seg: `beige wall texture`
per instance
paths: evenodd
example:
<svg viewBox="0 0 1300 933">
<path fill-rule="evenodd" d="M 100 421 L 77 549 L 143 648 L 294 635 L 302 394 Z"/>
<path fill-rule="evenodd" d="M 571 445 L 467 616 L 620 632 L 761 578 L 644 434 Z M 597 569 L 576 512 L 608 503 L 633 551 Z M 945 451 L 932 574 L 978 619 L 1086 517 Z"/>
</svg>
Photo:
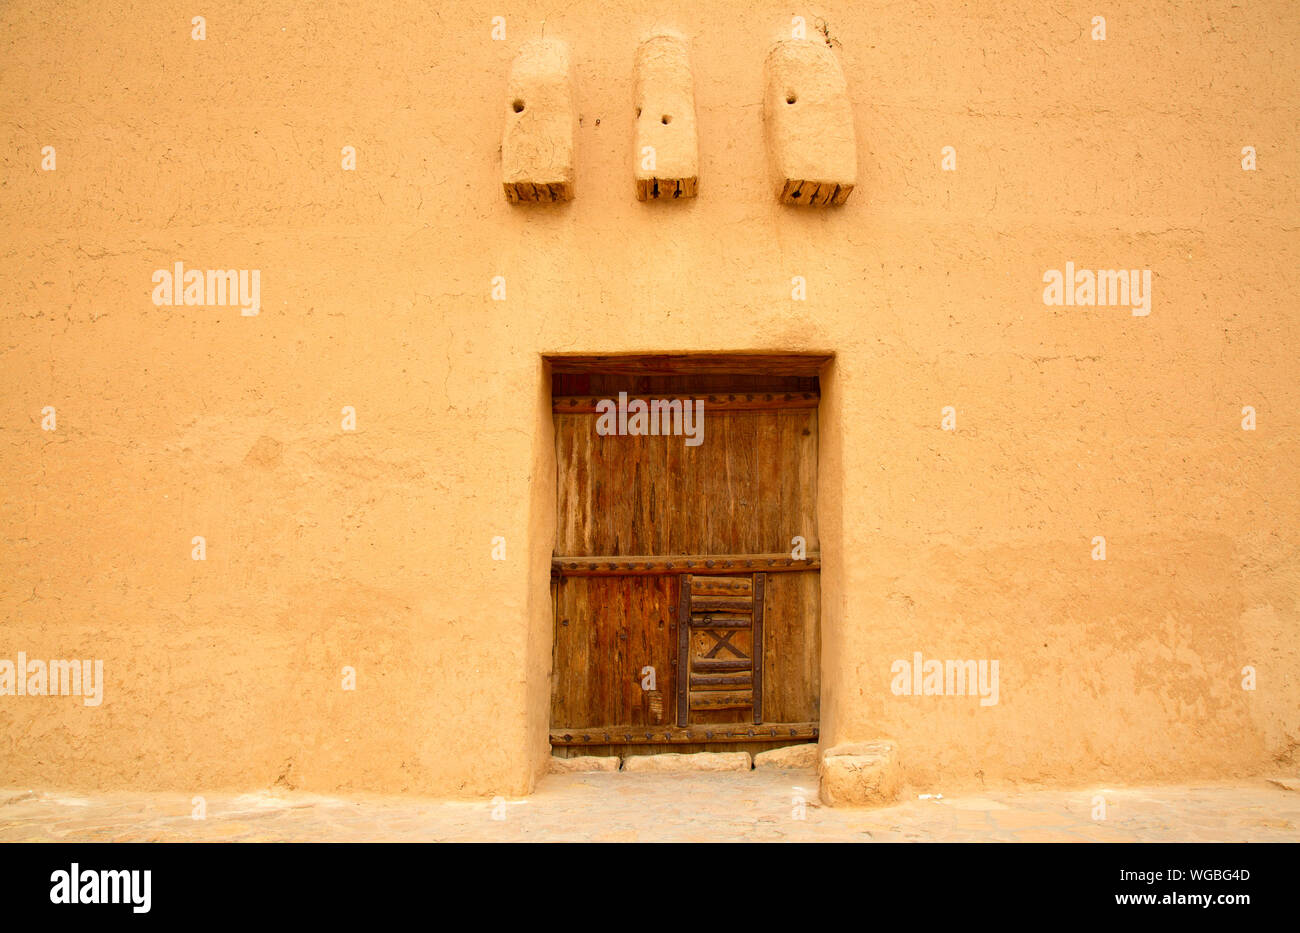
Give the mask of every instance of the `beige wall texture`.
<svg viewBox="0 0 1300 933">
<path fill-rule="evenodd" d="M 262 789 L 479 795 L 527 793 L 546 765 L 551 628 L 547 578 L 556 507 L 545 357 L 566 353 L 830 352 L 822 416 L 823 742 L 892 738 L 913 788 L 1206 779 L 1295 770 L 1300 733 L 1300 516 L 1297 492 L 1300 8 L 1294 2 L 946 2 L 787 6 L 761 2 L 459 3 L 106 3 L 7 3 L 0 12 L 0 308 L 1 658 L 102 659 L 104 698 L 0 695 L 0 784 L 75 788 Z M 843 207 L 781 206 L 763 140 L 764 59 L 798 14 L 840 57 L 857 136 L 857 188 Z M 578 111 L 575 201 L 539 206 L 506 203 L 500 154 L 510 63 L 523 42 L 546 35 L 569 43 Z M 670 203 L 637 201 L 633 177 L 633 65 L 638 42 L 663 26 L 689 40 L 699 122 L 699 197 Z M 999 661 L 999 699 L 894 694 L 892 664 L 922 657 Z M 1075 268 L 1151 270 L 1150 308 L 1045 305 L 1045 272 Z M 153 274 L 184 267 L 259 271 L 260 314 L 225 305 L 155 305 Z"/>
</svg>

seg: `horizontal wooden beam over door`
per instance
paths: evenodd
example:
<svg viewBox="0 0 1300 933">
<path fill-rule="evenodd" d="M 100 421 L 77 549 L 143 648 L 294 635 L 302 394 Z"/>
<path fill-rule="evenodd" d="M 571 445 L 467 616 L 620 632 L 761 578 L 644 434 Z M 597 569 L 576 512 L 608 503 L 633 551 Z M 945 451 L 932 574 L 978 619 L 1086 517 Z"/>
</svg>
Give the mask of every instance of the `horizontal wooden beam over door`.
<svg viewBox="0 0 1300 933">
<path fill-rule="evenodd" d="M 824 365 L 834 358 L 829 354 L 796 355 L 759 353 L 749 354 L 622 355 L 579 355 L 546 357 L 554 373 L 621 373 L 633 375 L 674 375 L 723 373 L 742 374 L 749 373 L 774 375 L 815 376 Z"/>
<path fill-rule="evenodd" d="M 792 559 L 788 553 L 728 555 L 679 555 L 554 557 L 552 561 L 552 577 L 583 576 L 668 575 L 691 573 L 732 574 L 813 571 L 820 569 L 820 552 L 811 552 L 806 559 Z"/>
<path fill-rule="evenodd" d="M 768 373 L 719 373 L 670 375 L 602 373 L 551 373 L 552 397 L 591 396 L 616 398 L 621 391 L 632 397 L 669 398 L 679 396 L 723 395 L 820 393 L 820 376 L 790 376 Z"/>
<path fill-rule="evenodd" d="M 628 404 L 639 399 L 647 404 L 647 413 L 662 413 L 665 409 L 661 403 L 686 405 L 699 401 L 703 403 L 703 410 L 707 412 L 726 411 L 757 411 L 761 410 L 817 408 L 819 400 L 818 394 L 809 392 L 791 392 L 781 393 L 770 392 L 766 393 L 741 393 L 659 396 L 649 393 L 628 396 Z M 617 404 L 618 400 L 610 396 L 553 396 L 553 414 L 595 414 L 601 402 Z M 648 408 L 652 402 L 660 406 L 653 409 Z"/>
<path fill-rule="evenodd" d="M 554 746 L 577 747 L 585 745 L 632 745 L 687 744 L 710 742 L 799 741 L 819 739 L 819 724 L 815 722 L 769 723 L 757 725 L 743 723 L 723 723 L 684 726 L 606 726 L 578 729 L 554 729 L 550 731 L 550 744 Z"/>
</svg>

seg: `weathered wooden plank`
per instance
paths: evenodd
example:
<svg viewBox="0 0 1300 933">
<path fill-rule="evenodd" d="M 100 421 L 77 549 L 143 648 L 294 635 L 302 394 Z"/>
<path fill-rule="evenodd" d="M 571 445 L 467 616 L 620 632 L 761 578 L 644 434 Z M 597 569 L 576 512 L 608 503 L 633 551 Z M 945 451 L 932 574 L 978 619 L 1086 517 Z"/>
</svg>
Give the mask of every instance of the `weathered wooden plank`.
<svg viewBox="0 0 1300 933">
<path fill-rule="evenodd" d="M 691 636 L 690 627 L 690 594 L 691 576 L 687 574 L 680 577 L 678 583 L 679 595 L 677 621 L 678 641 L 677 663 L 677 725 L 682 728 L 687 725 L 689 718 L 688 691 L 688 676 L 690 665 Z"/>
<path fill-rule="evenodd" d="M 734 539 L 728 551 L 732 553 L 745 553 L 760 552 L 767 546 L 759 518 L 763 507 L 759 499 L 758 470 L 759 466 L 758 449 L 762 423 L 776 415 L 771 412 L 756 412 L 731 418 L 733 431 L 728 470 L 732 477 L 733 503 L 732 516 Z"/>
<path fill-rule="evenodd" d="M 768 573 L 793 572 L 820 569 L 820 553 L 809 550 L 806 559 L 794 560 L 789 553 L 771 553 L 724 555 L 666 555 L 658 556 L 642 555 L 630 556 L 608 555 L 582 556 L 557 556 L 552 559 L 553 572 L 562 577 L 579 576 L 690 574 L 704 572 L 711 574 L 750 574 L 759 570 Z"/>
<path fill-rule="evenodd" d="M 691 583 L 691 592 L 693 596 L 743 596 L 747 598 L 752 598 L 752 576 L 719 576 L 693 575 Z"/>
<path fill-rule="evenodd" d="M 782 474 L 788 471 L 781 462 L 783 455 L 779 442 L 779 425 L 784 421 L 803 421 L 812 412 L 766 412 L 757 416 L 754 449 L 755 462 L 751 488 L 753 495 L 753 508 L 756 525 L 756 548 L 761 551 L 788 551 L 788 539 L 785 535 L 782 520 L 786 505 L 780 500 L 779 489 Z"/>
<path fill-rule="evenodd" d="M 763 626 L 764 622 L 765 574 L 759 573 L 754 575 L 754 607 L 752 620 L 753 658 L 752 692 L 754 724 L 760 724 L 763 720 L 763 676 L 764 642 Z"/>
<path fill-rule="evenodd" d="M 819 394 L 820 386 L 817 376 L 787 376 L 771 374 L 707 374 L 683 376 L 673 375 L 633 375 L 598 373 L 552 373 L 552 397 L 580 396 L 615 399 L 621 390 L 633 397 L 656 398 L 689 397 L 696 398 L 703 394 L 806 393 Z"/>
<path fill-rule="evenodd" d="M 691 673 L 689 684 L 691 689 L 717 689 L 731 687 L 744 687 L 753 688 L 754 680 L 752 673 L 740 674 L 703 674 Z"/>
<path fill-rule="evenodd" d="M 691 709 L 691 724 L 708 725 L 730 725 L 747 724 L 751 725 L 751 707 L 747 705 L 729 708 L 699 709 Z"/>
<path fill-rule="evenodd" d="M 746 595 L 698 595 L 693 593 L 691 601 L 692 612 L 696 614 L 703 612 L 715 612 L 745 614 L 752 612 L 754 604 L 753 597 Z"/>
<path fill-rule="evenodd" d="M 727 671 L 739 671 L 752 669 L 752 659 L 733 659 L 695 658 L 692 663 L 693 670 L 704 672 Z"/>
<path fill-rule="evenodd" d="M 645 695 L 647 710 L 647 722 L 656 725 L 662 725 L 664 722 L 664 701 L 662 691 L 657 690 L 645 691 Z"/>
<path fill-rule="evenodd" d="M 800 457 L 800 434 L 809 429 L 808 420 L 815 420 L 815 413 L 813 419 L 778 418 L 774 445 L 782 454 L 782 459 L 792 461 L 793 467 L 782 469 L 777 465 L 776 481 L 773 485 L 774 496 L 780 504 L 780 512 L 772 518 L 779 538 L 772 546 L 781 548 L 789 555 L 794 545 L 792 540 L 797 536 L 803 537 L 807 543 L 805 553 L 811 553 L 816 549 L 813 541 L 807 537 L 810 530 L 802 526 L 802 516 L 797 497 L 804 492 L 800 482 L 801 475 L 809 468 Z"/>
<path fill-rule="evenodd" d="M 795 533 L 805 537 L 810 553 L 816 553 L 816 409 L 721 412 L 706 416 L 703 445 L 687 447 L 680 436 L 596 435 L 594 415 L 556 414 L 558 481 L 556 556 L 592 557 L 700 557 L 687 568 L 694 572 L 750 572 L 791 566 L 790 539 Z M 768 477 L 798 477 L 791 485 L 794 498 L 773 499 Z M 772 554 L 760 563 L 737 563 L 736 556 L 751 560 Z"/>
<path fill-rule="evenodd" d="M 751 691 L 741 691 L 739 692 L 707 692 L 703 693 L 691 692 L 690 697 L 690 707 L 691 711 L 698 710 L 747 709 L 753 707 L 755 694 Z"/>
<path fill-rule="evenodd" d="M 769 740 L 783 742 L 819 739 L 819 722 L 799 722 L 795 723 L 766 723 L 759 725 L 745 723 L 692 725 L 683 727 L 661 726 L 605 725 L 583 729 L 551 728 L 549 741 L 553 746 L 566 747 L 706 743 L 723 742 L 731 743 Z"/>
<path fill-rule="evenodd" d="M 663 533 L 663 547 L 655 555 L 669 555 L 691 549 L 691 531 L 697 512 L 697 502 L 690 491 L 689 465 L 696 449 L 688 447 L 676 438 L 667 438 L 662 445 L 664 452 L 664 477 L 672 477 L 657 492 L 657 500 L 662 504 L 655 523 Z"/>
<path fill-rule="evenodd" d="M 708 613 L 692 614 L 690 618 L 690 624 L 692 628 L 703 629 L 748 629 L 752 627 L 752 617 L 748 615 L 728 615 Z"/>
<path fill-rule="evenodd" d="M 569 685 L 560 678 L 561 670 L 566 668 L 569 662 L 567 651 L 563 651 L 559 628 L 561 606 L 560 599 L 561 585 L 558 578 L 552 577 L 550 588 L 553 632 L 550 703 L 550 721 L 553 726 L 557 721 L 557 710 L 561 707 L 563 700 L 563 692 Z"/>
<path fill-rule="evenodd" d="M 678 654 L 676 621 L 668 614 L 676 595 L 674 577 L 607 577 L 564 579 L 556 583 L 551 723 L 555 727 L 578 727 L 610 721 L 642 724 L 652 722 L 653 708 L 642 687 L 644 667 L 654 667 L 659 686 L 671 696 L 675 679 L 674 662 Z M 665 701 L 670 722 L 674 718 L 670 699 Z"/>
<path fill-rule="evenodd" d="M 776 721 L 816 721 L 819 717 L 820 679 L 820 644 L 818 620 L 820 605 L 819 574 L 810 572 L 802 574 L 768 574 L 765 583 L 763 634 L 763 677 L 762 694 L 765 719 Z"/>
<path fill-rule="evenodd" d="M 696 495 L 700 504 L 699 518 L 695 530 L 694 549 L 706 554 L 733 554 L 744 553 L 733 545 L 731 514 L 731 499 L 735 482 L 728 479 L 728 468 L 731 427 L 736 420 L 750 415 L 730 412 L 720 418 L 707 418 L 708 441 L 693 452 L 696 462 Z"/>
<path fill-rule="evenodd" d="M 807 550 L 809 554 L 820 549 L 817 519 L 818 445 L 819 430 L 817 412 L 812 412 L 797 435 L 792 454 L 794 461 L 798 466 L 799 487 L 791 504 L 799 516 L 800 533 L 805 537 Z"/>
<path fill-rule="evenodd" d="M 647 483 L 647 512 L 645 520 L 646 526 L 644 539 L 647 547 L 641 552 L 654 555 L 672 553 L 670 537 L 671 530 L 670 523 L 664 520 L 665 514 L 688 505 L 680 496 L 656 482 Z M 646 445 L 651 452 L 646 464 L 650 477 L 673 477 L 669 460 L 674 452 L 680 452 L 684 444 L 676 443 L 677 438 L 669 438 L 667 443 Z"/>
<path fill-rule="evenodd" d="M 573 540 L 583 503 L 577 492 L 576 474 L 579 460 L 573 449 L 573 423 L 581 419 L 557 416 L 553 420 L 557 467 L 556 484 L 556 502 L 568 504 L 568 511 L 560 510 L 556 516 L 556 552 L 563 553 L 564 548 L 574 549 Z"/>
</svg>

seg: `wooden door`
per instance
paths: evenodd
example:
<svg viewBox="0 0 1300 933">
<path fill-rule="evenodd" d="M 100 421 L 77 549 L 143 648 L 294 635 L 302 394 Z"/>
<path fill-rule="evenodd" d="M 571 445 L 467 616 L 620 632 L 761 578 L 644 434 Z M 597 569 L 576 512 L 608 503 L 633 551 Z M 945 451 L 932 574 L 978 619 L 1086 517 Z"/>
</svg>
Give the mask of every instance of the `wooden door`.
<svg viewBox="0 0 1300 933">
<path fill-rule="evenodd" d="M 659 383 L 657 393 L 633 390 L 627 400 L 677 398 L 704 400 L 702 444 L 690 446 L 681 435 L 599 434 L 596 402 L 618 395 L 555 396 L 558 514 L 553 570 L 555 628 L 552 705 L 552 745 L 629 753 L 627 745 L 708 748 L 721 741 L 814 739 L 819 711 L 819 545 L 816 522 L 817 400 L 816 392 L 690 392 L 690 378 Z M 691 617 L 691 579 L 698 599 L 734 596 L 728 644 L 714 653 L 716 629 L 698 623 L 724 617 Z M 795 538 L 803 538 L 805 553 L 792 557 Z M 611 390 L 620 382 L 606 379 L 600 389 Z M 751 703 L 737 702 L 749 689 Z"/>
</svg>

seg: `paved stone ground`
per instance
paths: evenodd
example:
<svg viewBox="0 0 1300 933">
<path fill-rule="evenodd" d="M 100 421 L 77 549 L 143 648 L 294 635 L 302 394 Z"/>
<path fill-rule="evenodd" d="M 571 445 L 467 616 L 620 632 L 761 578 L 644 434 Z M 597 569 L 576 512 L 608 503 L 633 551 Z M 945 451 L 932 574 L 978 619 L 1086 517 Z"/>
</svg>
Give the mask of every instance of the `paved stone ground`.
<svg viewBox="0 0 1300 933">
<path fill-rule="evenodd" d="M 205 820 L 192 819 L 191 795 L 129 793 L 88 796 L 14 789 L 0 791 L 0 842 L 17 841 L 953 841 L 1300 841 L 1300 793 L 1262 780 L 1233 784 L 1066 791 L 994 792 L 941 799 L 909 798 L 899 806 L 873 810 L 832 809 L 818 805 L 814 771 L 756 771 L 712 774 L 612 773 L 548 775 L 529 798 L 498 800 L 496 807 L 488 800 L 464 802 L 403 797 L 325 797 L 301 794 L 208 795 Z M 1099 793 L 1106 799 L 1106 820 L 1092 820 L 1093 796 Z"/>
</svg>

